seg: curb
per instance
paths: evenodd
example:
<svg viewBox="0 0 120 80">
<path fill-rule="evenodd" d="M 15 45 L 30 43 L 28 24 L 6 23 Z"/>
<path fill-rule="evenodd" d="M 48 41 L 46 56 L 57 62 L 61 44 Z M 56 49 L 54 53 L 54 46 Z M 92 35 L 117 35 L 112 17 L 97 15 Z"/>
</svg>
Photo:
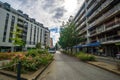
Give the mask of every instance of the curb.
<svg viewBox="0 0 120 80">
<path fill-rule="evenodd" d="M 52 61 L 46 66 L 45 67 L 36 77 L 32 80 L 35 80 L 46 70 L 53 61 Z"/>
<path fill-rule="evenodd" d="M 22 73 L 21 75 L 21 80 L 36 80 L 48 67 L 53 61 L 53 60 L 46 65 L 46 66 L 41 69 L 39 73 L 35 73 L 39 70 L 35 71 L 31 76 L 33 76 L 29 78 L 29 77 L 22 76 Z M 7 76 L 14 78 L 18 78 L 17 77 L 15 73 L 12 74 L 12 73 L 8 71 L 0 70 L 0 73 Z M 7 73 L 8 72 L 10 73 Z M 35 74 L 37 75 L 34 75 Z"/>
<path fill-rule="evenodd" d="M 120 76 L 120 73 L 118 73 L 114 71 L 107 69 L 97 65 L 87 62 L 89 64 L 97 67 L 105 70 L 113 73 Z"/>
</svg>

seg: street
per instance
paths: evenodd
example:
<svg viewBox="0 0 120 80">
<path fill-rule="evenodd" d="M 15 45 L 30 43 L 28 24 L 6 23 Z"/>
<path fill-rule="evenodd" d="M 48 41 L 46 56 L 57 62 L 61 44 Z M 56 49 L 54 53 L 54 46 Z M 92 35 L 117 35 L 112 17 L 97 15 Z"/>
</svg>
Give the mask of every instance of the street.
<svg viewBox="0 0 120 80">
<path fill-rule="evenodd" d="M 98 68 L 94 66 L 80 61 L 74 58 L 61 53 L 57 51 L 57 53 L 55 55 L 55 59 L 51 65 L 45 70 L 41 76 L 39 76 L 37 80 L 120 80 L 120 76 L 114 74 L 105 70 Z"/>
</svg>

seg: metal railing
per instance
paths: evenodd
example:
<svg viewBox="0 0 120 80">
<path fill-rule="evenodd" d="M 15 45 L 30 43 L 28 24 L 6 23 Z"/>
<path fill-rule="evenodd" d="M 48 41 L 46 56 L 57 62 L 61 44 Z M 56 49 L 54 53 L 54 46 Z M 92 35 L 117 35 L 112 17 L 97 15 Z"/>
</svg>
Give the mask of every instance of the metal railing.
<svg viewBox="0 0 120 80">
<path fill-rule="evenodd" d="M 92 19 L 94 16 L 95 16 L 102 10 L 112 2 L 114 0 L 106 0 L 98 9 L 94 12 L 93 13 L 89 18 L 88 20 Z"/>
<path fill-rule="evenodd" d="M 104 14 L 99 18 L 95 20 L 95 21 L 90 24 L 90 26 L 94 26 L 96 24 L 100 23 L 102 21 L 104 21 L 102 20 L 108 17 L 112 15 L 112 13 L 113 13 L 119 10 L 120 8 L 119 9 L 120 4 L 119 4 L 117 5 Z M 106 17 L 106 16 L 107 16 L 107 17 Z"/>
<path fill-rule="evenodd" d="M 106 25 L 106 24 L 101 25 L 99 28 L 97 28 L 94 30 L 90 32 L 91 36 L 95 36 L 96 34 L 100 34 L 102 32 L 108 31 L 108 30 L 119 27 L 118 24 L 119 26 L 120 22 L 119 24 L 120 21 L 118 22 L 119 21 L 115 22 L 112 21 L 111 23 Z"/>
<path fill-rule="evenodd" d="M 17 66 L 17 80 L 21 80 L 21 62 L 19 60 L 19 62 L 9 66 L 6 66 L 0 67 L 0 70 L 6 69 L 12 67 L 13 66 Z"/>
<path fill-rule="evenodd" d="M 120 36 L 118 35 L 114 35 L 104 38 L 98 39 L 98 41 L 103 42 L 111 41 L 120 40 Z"/>
</svg>

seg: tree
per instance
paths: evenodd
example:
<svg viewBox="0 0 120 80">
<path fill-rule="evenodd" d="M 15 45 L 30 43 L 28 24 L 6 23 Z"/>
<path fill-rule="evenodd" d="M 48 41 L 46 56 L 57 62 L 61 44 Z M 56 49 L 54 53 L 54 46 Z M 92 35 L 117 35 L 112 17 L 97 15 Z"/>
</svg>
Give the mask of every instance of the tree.
<svg viewBox="0 0 120 80">
<path fill-rule="evenodd" d="M 41 49 L 41 43 L 40 42 L 36 44 L 36 48 L 39 49 Z"/>
<path fill-rule="evenodd" d="M 12 33 L 14 37 L 12 38 L 11 39 L 13 44 L 14 45 L 13 48 L 12 52 L 13 50 L 14 52 L 14 46 L 15 46 L 22 46 L 20 47 L 25 46 L 25 42 L 23 41 L 21 37 L 22 35 L 22 31 L 17 25 L 15 28 L 15 31 L 11 32 Z"/>
<path fill-rule="evenodd" d="M 63 27 L 65 28 L 60 32 L 59 44 L 60 44 L 62 48 L 73 47 L 73 46 L 78 44 L 80 39 L 78 36 L 78 33 L 75 29 L 75 25 L 72 21 L 71 24 L 67 24 L 67 27 Z"/>
<path fill-rule="evenodd" d="M 58 50 L 59 49 L 58 44 L 57 42 L 55 45 L 55 49 Z"/>
</svg>

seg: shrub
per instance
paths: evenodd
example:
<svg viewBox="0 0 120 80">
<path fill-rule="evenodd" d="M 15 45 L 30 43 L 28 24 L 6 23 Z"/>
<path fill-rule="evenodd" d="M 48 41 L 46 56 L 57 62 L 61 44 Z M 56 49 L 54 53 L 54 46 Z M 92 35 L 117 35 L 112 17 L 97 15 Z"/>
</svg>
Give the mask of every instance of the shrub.
<svg viewBox="0 0 120 80">
<path fill-rule="evenodd" d="M 11 59 L 14 55 L 14 53 L 0 53 L 0 60 L 6 60 Z"/>
<path fill-rule="evenodd" d="M 30 56 L 35 57 L 37 54 L 38 56 L 38 51 L 34 49 L 30 49 L 32 50 L 29 50 L 27 54 L 26 55 L 26 56 Z"/>
<path fill-rule="evenodd" d="M 33 49 L 31 50 L 29 50 L 28 53 L 24 54 L 20 53 L 22 54 L 15 54 L 12 58 L 11 62 L 8 64 L 6 65 L 10 65 L 9 66 L 19 62 L 20 60 L 22 64 L 22 71 L 21 69 L 22 73 L 25 73 L 29 71 L 35 71 L 43 65 L 43 66 L 47 64 L 52 60 L 53 60 L 53 56 L 51 54 L 47 54 L 49 53 L 45 50 L 39 51 L 41 50 L 35 49 L 37 50 Z M 17 70 L 17 68 L 15 67 L 10 67 L 12 68 L 8 69 L 16 72 Z"/>
<path fill-rule="evenodd" d="M 95 56 L 88 54 L 87 54 L 83 52 L 80 52 L 75 55 L 75 56 L 79 58 L 80 60 L 85 61 L 95 61 Z"/>
</svg>

